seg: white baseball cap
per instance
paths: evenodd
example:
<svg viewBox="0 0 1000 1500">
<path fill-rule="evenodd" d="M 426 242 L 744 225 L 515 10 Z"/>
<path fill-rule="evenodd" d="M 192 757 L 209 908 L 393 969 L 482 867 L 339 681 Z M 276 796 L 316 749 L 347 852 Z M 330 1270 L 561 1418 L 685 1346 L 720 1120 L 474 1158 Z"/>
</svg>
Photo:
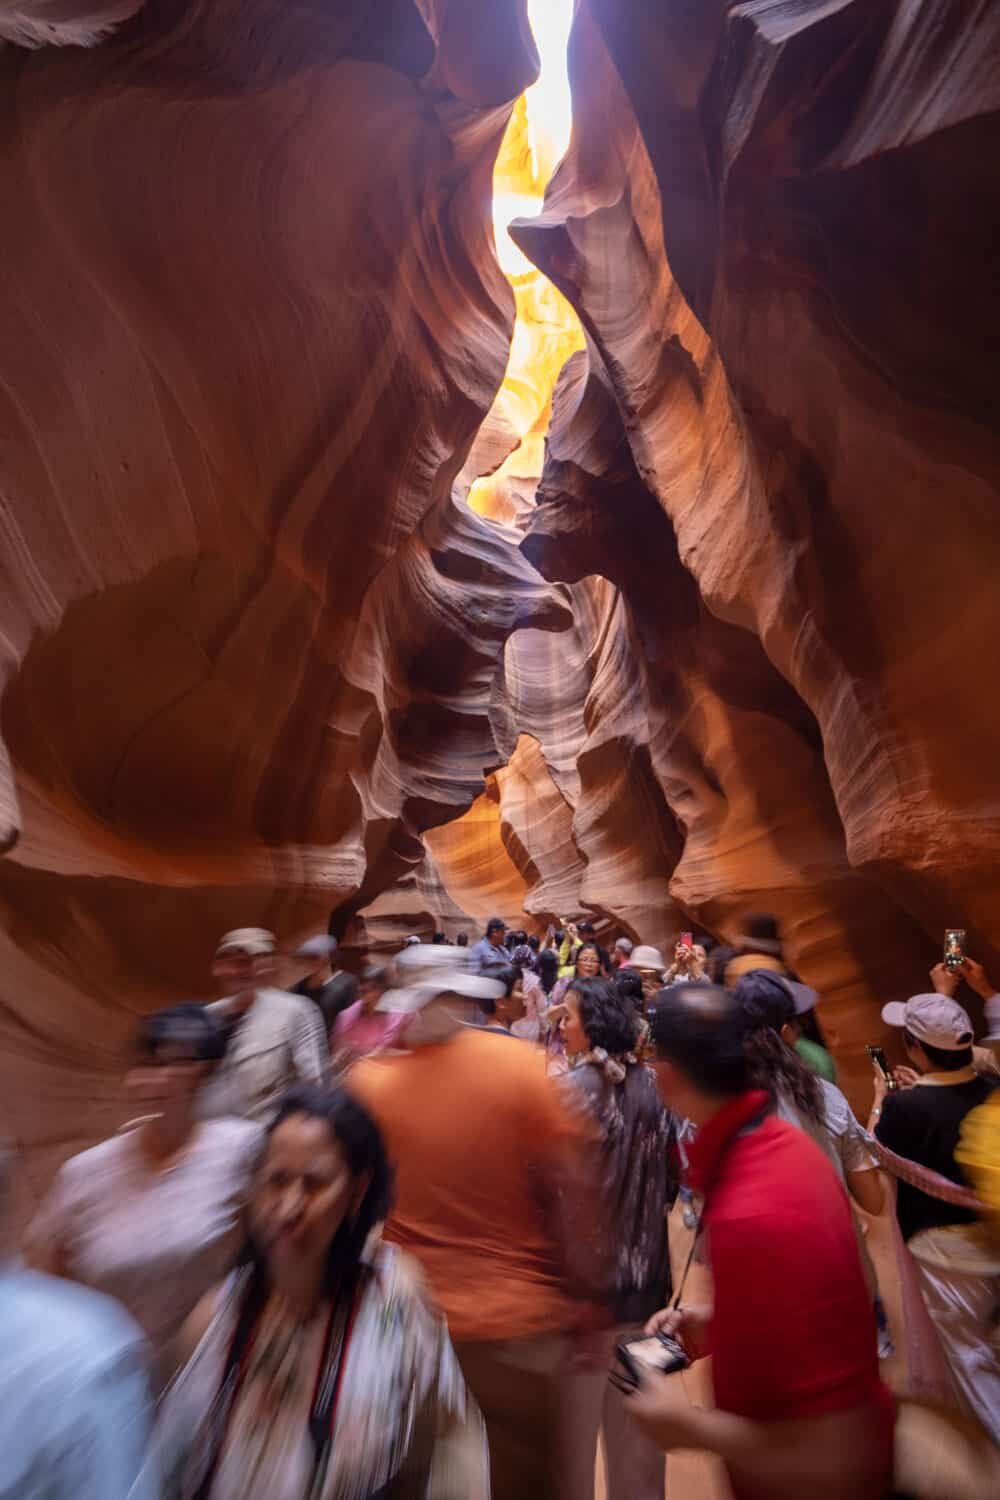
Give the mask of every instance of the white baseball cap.
<svg viewBox="0 0 1000 1500">
<path fill-rule="evenodd" d="M 918 1040 L 934 1048 L 945 1051 L 960 1051 L 972 1046 L 974 1038 L 973 1026 L 968 1013 L 954 999 L 935 993 L 927 993 L 914 996 L 904 1002 L 890 1002 L 882 1008 L 882 1018 L 888 1025 L 905 1028 Z"/>
<path fill-rule="evenodd" d="M 270 931 L 258 928 L 244 928 L 230 931 L 221 938 L 216 949 L 216 957 L 232 952 L 242 952 L 255 957 L 273 954 L 276 947 L 276 939 Z"/>
</svg>

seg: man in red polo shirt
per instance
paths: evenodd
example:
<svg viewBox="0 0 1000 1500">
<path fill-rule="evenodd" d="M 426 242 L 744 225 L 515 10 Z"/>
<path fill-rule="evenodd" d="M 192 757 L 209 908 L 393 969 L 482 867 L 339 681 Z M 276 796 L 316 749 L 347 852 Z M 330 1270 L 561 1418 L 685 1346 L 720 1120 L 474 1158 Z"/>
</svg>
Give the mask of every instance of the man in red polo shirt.
<svg viewBox="0 0 1000 1500">
<path fill-rule="evenodd" d="M 774 1116 L 768 1095 L 748 1090 L 741 1010 L 731 993 L 713 986 L 689 983 L 663 992 L 656 1003 L 652 1029 L 659 1089 L 667 1107 L 699 1128 L 689 1152 L 692 1186 L 704 1195 L 703 1224 L 714 1285 L 714 1306 L 659 1313 L 649 1326 L 679 1336 L 692 1359 L 711 1353 L 716 1410 L 690 1407 L 677 1376 L 646 1375 L 628 1405 L 631 1415 L 664 1449 L 693 1448 L 714 1452 L 725 1462 L 737 1500 L 877 1500 L 891 1493 L 893 1410 L 891 1397 L 879 1379 L 875 1322 L 845 1192 L 826 1158 L 804 1132 Z"/>
</svg>

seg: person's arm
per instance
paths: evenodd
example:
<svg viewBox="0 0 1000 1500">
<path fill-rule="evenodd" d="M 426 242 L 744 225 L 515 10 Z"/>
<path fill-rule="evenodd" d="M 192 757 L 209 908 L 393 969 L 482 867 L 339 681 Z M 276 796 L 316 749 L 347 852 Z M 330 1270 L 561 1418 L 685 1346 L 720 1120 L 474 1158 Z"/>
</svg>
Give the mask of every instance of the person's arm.
<svg viewBox="0 0 1000 1500">
<path fill-rule="evenodd" d="M 880 1069 L 873 1063 L 874 1084 L 873 1089 L 873 1101 L 866 1127 L 868 1134 L 875 1133 L 881 1119 L 888 1092 L 888 1084 Z"/>
<path fill-rule="evenodd" d="M 878 1165 L 869 1137 L 857 1121 L 847 1099 L 835 1086 L 825 1085 L 825 1094 L 827 1123 L 835 1140 L 846 1184 L 853 1200 L 867 1214 L 876 1216 L 880 1214 L 884 1205 L 884 1187 Z"/>
<path fill-rule="evenodd" d="M 973 990 L 984 1002 L 984 1011 L 988 1029 L 988 1036 L 983 1045 L 991 1049 L 996 1060 L 1000 1064 L 1000 995 L 992 981 L 981 964 L 967 956 L 961 967 L 961 975 Z"/>
<path fill-rule="evenodd" d="M 845 1496 L 882 1494 L 877 1478 L 887 1484 L 888 1444 L 883 1441 L 871 1406 L 804 1419 L 761 1423 L 719 1410 L 703 1410 L 690 1404 L 678 1377 L 650 1374 L 626 1401 L 626 1412 L 663 1451 L 693 1449 L 712 1453 L 724 1462 L 737 1486 L 779 1500 L 799 1500 L 806 1494 L 813 1500 L 844 1500 Z"/>
<path fill-rule="evenodd" d="M 861 1168 L 848 1171 L 845 1175 L 850 1195 L 864 1212 L 872 1216 L 878 1216 L 883 1210 L 885 1199 L 884 1187 L 879 1170 L 871 1168 Z"/>
</svg>

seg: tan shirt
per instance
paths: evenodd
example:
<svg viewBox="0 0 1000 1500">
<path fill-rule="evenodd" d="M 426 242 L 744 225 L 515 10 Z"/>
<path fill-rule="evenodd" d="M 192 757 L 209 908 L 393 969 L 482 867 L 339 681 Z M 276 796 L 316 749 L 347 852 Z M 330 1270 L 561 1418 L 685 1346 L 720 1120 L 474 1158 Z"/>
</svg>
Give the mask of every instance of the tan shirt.
<svg viewBox="0 0 1000 1500">
<path fill-rule="evenodd" d="M 268 1123 L 285 1091 L 296 1083 L 322 1083 L 329 1064 L 329 1048 L 321 1015 L 315 1003 L 301 996 L 274 988 L 257 989 L 254 1003 L 242 1018 L 229 1042 L 225 1055 L 200 1093 L 199 1108 L 202 1117 L 236 1116 L 264 1124 Z M 224 1021 L 233 1004 L 232 998 L 209 1004 L 208 1011 L 218 1021 Z"/>
</svg>

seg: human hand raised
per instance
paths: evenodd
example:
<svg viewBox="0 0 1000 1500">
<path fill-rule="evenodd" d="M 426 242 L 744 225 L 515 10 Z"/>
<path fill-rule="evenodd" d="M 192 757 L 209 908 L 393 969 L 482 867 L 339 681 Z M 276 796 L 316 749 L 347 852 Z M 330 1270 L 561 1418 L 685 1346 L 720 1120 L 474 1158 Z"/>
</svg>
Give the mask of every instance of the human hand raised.
<svg viewBox="0 0 1000 1500">
<path fill-rule="evenodd" d="M 961 976 L 961 972 L 956 969 L 952 969 L 942 962 L 938 962 L 929 973 L 935 992 L 946 997 L 953 998 L 957 991 Z"/>
<path fill-rule="evenodd" d="M 973 959 L 966 957 L 957 972 L 981 998 L 988 999 L 997 993 L 996 987 L 990 979 L 982 965 Z"/>
</svg>

